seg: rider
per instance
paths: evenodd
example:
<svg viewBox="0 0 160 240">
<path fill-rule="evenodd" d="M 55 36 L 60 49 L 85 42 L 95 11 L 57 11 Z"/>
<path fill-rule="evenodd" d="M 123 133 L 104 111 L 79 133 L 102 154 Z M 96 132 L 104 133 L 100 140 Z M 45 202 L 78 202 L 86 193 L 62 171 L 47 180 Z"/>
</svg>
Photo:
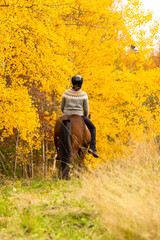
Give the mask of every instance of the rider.
<svg viewBox="0 0 160 240">
<path fill-rule="evenodd" d="M 95 127 L 88 117 L 89 109 L 88 98 L 87 94 L 83 91 L 82 92 L 81 87 L 83 82 L 83 78 L 79 75 L 76 75 L 72 77 L 72 80 L 73 88 L 65 91 L 63 94 L 61 104 L 61 109 L 64 115 L 71 115 L 75 114 L 81 116 L 84 120 L 85 123 L 90 131 L 91 135 L 91 140 L 90 147 L 88 151 L 90 153 L 95 157 L 97 158 L 99 157 L 96 150 L 96 129 Z"/>
</svg>

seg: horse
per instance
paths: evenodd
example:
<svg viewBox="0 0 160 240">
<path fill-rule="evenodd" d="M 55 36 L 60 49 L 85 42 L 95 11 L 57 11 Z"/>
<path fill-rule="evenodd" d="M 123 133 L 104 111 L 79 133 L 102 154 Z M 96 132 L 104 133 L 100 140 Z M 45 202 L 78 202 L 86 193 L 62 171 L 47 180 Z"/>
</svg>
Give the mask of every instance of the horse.
<svg viewBox="0 0 160 240">
<path fill-rule="evenodd" d="M 57 153 L 58 170 L 58 174 L 59 178 L 66 179 L 70 179 L 70 169 L 71 169 L 73 165 L 73 161 L 78 157 L 79 167 L 82 167 L 84 164 L 84 159 L 88 149 L 91 139 L 91 135 L 89 130 L 85 124 L 83 119 L 81 116 L 77 115 L 62 115 L 56 122 L 54 132 L 54 141 Z"/>
</svg>

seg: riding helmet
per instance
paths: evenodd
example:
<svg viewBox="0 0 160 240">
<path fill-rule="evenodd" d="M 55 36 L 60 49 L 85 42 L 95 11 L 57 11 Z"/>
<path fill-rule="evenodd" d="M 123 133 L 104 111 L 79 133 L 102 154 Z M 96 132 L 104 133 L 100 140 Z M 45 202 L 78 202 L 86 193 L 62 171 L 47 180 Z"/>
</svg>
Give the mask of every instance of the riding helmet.
<svg viewBox="0 0 160 240">
<path fill-rule="evenodd" d="M 80 87 L 81 87 L 82 83 L 83 83 L 83 79 L 82 76 L 78 75 L 76 75 L 72 77 L 72 82 L 73 86 L 76 85 Z"/>
</svg>

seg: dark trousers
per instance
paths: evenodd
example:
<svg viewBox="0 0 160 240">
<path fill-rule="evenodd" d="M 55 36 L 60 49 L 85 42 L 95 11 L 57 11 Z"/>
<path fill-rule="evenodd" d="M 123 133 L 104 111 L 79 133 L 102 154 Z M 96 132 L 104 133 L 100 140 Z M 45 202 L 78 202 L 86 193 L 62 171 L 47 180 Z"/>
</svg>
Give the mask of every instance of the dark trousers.
<svg viewBox="0 0 160 240">
<path fill-rule="evenodd" d="M 96 129 L 94 125 L 90 120 L 88 117 L 84 116 L 81 117 L 83 118 L 85 123 L 89 130 L 91 134 L 91 139 L 90 148 L 95 151 L 96 151 Z"/>
</svg>

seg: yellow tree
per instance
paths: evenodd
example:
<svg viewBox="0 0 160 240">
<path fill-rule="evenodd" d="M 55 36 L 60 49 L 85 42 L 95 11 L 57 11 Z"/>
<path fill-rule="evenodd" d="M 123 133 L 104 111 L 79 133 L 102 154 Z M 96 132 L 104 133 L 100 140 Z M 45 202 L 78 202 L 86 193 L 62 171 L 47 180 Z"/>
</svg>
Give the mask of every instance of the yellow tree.
<svg viewBox="0 0 160 240">
<path fill-rule="evenodd" d="M 0 24 L 1 60 L 1 81 L 5 84 L 2 86 L 7 86 L 8 91 L 15 91 L 22 88 L 27 92 L 23 95 L 23 91 L 20 91 L 21 97 L 25 99 L 19 103 L 20 97 L 16 105 L 23 103 L 24 107 L 20 110 L 25 114 L 26 111 L 24 101 L 31 97 L 25 95 L 29 93 L 34 101 L 34 111 L 38 112 L 41 125 L 39 129 L 39 134 L 43 142 L 48 130 L 44 125 L 45 121 L 44 116 L 49 122 L 56 117 L 54 112 L 52 115 L 53 109 L 56 110 L 56 105 L 53 101 L 55 93 L 59 99 L 62 92 L 61 86 L 70 73 L 71 63 L 68 59 L 68 50 L 64 35 L 64 30 L 61 25 L 61 21 L 60 17 L 61 11 L 57 11 L 62 3 L 57 1 L 50 5 L 50 1 L 26 1 L 21 0 L 17 1 L 4 1 L 0 6 Z M 6 136 L 10 136 L 13 131 L 11 126 L 7 128 L 11 130 L 6 132 Z M 36 128 L 36 119 L 32 118 L 32 126 Z M 10 106 L 10 102 L 6 102 L 9 111 L 13 110 Z M 24 131 L 27 131 L 27 124 L 23 124 Z M 36 138 L 33 133 L 32 137 L 35 141 Z M 8 116 L 14 115 L 14 111 Z M 51 127 L 53 128 L 54 120 Z M 18 109 L 16 114 L 19 114 Z M 19 106 L 17 107 L 20 111 Z"/>
<path fill-rule="evenodd" d="M 82 74 L 85 80 L 84 89 L 88 92 L 90 100 L 90 109 L 93 121 L 97 125 L 99 149 L 104 153 L 104 159 L 106 159 L 105 155 L 111 153 L 111 145 L 115 152 L 121 152 L 121 146 L 118 140 L 118 147 L 116 143 L 117 139 L 126 144 L 133 135 L 141 136 L 146 128 L 147 124 L 145 117 L 143 115 L 147 116 L 151 109 L 142 102 L 146 101 L 144 81 L 140 78 L 141 74 L 148 77 L 149 73 L 145 75 L 144 68 L 144 64 L 147 60 L 150 66 L 149 54 L 153 46 L 153 41 L 158 29 L 158 23 L 153 23 L 150 27 L 150 34 L 146 33 L 145 28 L 152 18 L 152 14 L 144 12 L 140 7 L 141 5 L 140 1 L 128 1 L 126 6 L 121 5 L 122 1 L 94 1 L 86 3 L 85 1 L 81 0 L 74 3 L 73 10 L 70 14 L 67 13 L 63 18 L 69 29 L 72 47 L 72 57 L 74 65 L 74 72 Z M 138 54 L 129 50 L 132 43 L 138 47 Z M 147 94 L 152 94 L 152 88 L 148 87 L 152 84 L 152 79 L 147 87 L 151 92 Z"/>
<path fill-rule="evenodd" d="M 91 118 L 97 127 L 97 145 L 103 159 L 112 156 L 112 152 L 118 153 L 122 152 L 122 146 L 120 142 L 127 145 L 130 138 L 140 136 L 149 128 L 157 132 L 158 127 L 159 113 L 155 100 L 158 94 L 158 90 L 157 79 L 159 79 L 159 71 L 152 70 L 145 71 L 147 62 L 148 69 L 151 65 L 149 55 L 158 27 L 157 23 L 150 25 L 150 35 L 146 34 L 144 26 L 148 24 L 152 17 L 150 13 L 145 14 L 143 10 L 140 8 L 141 4 L 139 0 L 128 0 L 124 7 L 122 0 L 94 0 L 90 1 L 80 0 L 11 0 L 2 0 L 0 7 L 0 56 L 1 68 L 0 78 L 7 91 L 15 91 L 21 88 L 25 91 L 24 96 L 29 95 L 26 99 L 32 98 L 34 109 L 38 114 L 40 124 L 39 133 L 43 149 L 48 140 L 52 140 L 49 133 L 54 129 L 55 120 L 60 114 L 60 102 L 63 91 L 69 86 L 70 79 L 73 74 L 81 74 L 84 79 L 83 89 L 88 93 L 90 105 Z M 137 54 L 129 49 L 131 44 L 137 46 L 138 50 Z M 36 117 L 32 124 L 36 129 L 37 123 Z M 154 108 L 150 106 L 149 101 L 153 101 Z M 23 132 L 27 132 L 27 127 L 25 124 Z M 6 101 L 7 106 L 10 107 L 8 102 Z M 14 109 L 9 108 L 11 112 Z M 19 105 L 18 109 L 23 106 Z M 34 132 L 32 138 L 34 140 Z"/>
</svg>

